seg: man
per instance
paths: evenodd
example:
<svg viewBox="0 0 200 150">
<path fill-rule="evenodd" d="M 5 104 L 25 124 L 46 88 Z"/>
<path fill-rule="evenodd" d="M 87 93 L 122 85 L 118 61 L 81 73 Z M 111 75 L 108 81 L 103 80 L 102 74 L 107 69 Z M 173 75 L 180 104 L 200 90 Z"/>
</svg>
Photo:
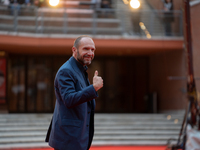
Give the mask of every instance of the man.
<svg viewBox="0 0 200 150">
<path fill-rule="evenodd" d="M 103 82 L 102 78 L 98 75 L 98 71 L 95 71 L 92 85 L 89 84 L 87 73 L 87 65 L 91 64 L 94 57 L 95 45 L 92 39 L 88 36 L 81 36 L 76 39 L 72 48 L 73 56 L 66 62 L 61 66 L 56 75 L 54 84 L 56 97 L 57 98 L 56 102 L 53 116 L 52 121 L 47 134 L 46 141 L 52 147 L 56 150 L 88 150 L 91 145 L 94 133 L 94 118 L 95 102 L 94 98 L 98 97 L 97 92 L 98 90 L 103 87 Z"/>
<path fill-rule="evenodd" d="M 173 9 L 173 4 L 172 0 L 164 0 L 164 18 L 163 22 L 164 20 L 165 34 L 167 36 L 171 36 L 172 34 L 172 32 L 171 25 L 174 20 Z"/>
</svg>

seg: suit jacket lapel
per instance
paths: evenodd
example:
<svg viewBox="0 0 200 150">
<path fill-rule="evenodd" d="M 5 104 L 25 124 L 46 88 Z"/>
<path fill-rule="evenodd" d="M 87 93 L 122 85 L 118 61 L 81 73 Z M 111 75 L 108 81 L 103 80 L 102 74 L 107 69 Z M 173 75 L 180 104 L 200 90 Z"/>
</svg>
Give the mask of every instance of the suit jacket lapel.
<svg viewBox="0 0 200 150">
<path fill-rule="evenodd" d="M 77 74 L 81 79 L 80 83 L 82 87 L 86 87 L 86 86 L 90 85 L 89 78 L 88 80 L 88 76 L 86 73 L 86 79 L 87 83 L 86 85 L 85 80 L 83 76 L 79 67 L 77 66 L 75 58 L 72 56 L 70 59 L 70 63 L 72 67 L 75 71 Z M 89 106 L 93 108 L 95 107 L 95 101 L 93 100 L 89 101 L 88 102 Z"/>
<path fill-rule="evenodd" d="M 70 59 L 70 63 L 72 67 L 77 74 L 81 80 L 80 81 L 81 86 L 84 88 L 86 85 L 84 84 L 85 82 L 83 81 L 85 81 L 79 67 L 78 67 L 76 63 L 76 59 L 72 56 Z"/>
</svg>

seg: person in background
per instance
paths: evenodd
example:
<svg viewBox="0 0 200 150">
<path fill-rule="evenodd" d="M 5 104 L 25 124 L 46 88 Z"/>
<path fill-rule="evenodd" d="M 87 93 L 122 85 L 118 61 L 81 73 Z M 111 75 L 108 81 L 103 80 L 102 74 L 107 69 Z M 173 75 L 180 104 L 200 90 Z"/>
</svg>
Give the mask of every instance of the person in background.
<svg viewBox="0 0 200 150">
<path fill-rule="evenodd" d="M 25 0 L 25 4 L 26 6 L 30 6 L 31 5 L 31 1 L 29 0 Z"/>
<path fill-rule="evenodd" d="M 10 3 L 8 8 L 11 10 L 11 15 L 19 15 L 20 13 L 21 5 L 25 2 L 22 0 L 10 0 Z"/>
<path fill-rule="evenodd" d="M 101 16 L 104 17 L 108 18 L 109 17 L 112 15 L 111 6 L 111 1 L 109 0 L 102 0 L 101 3 L 101 10 L 102 8 L 101 12 Z"/>
<path fill-rule="evenodd" d="M 83 35 L 76 39 L 72 48 L 72 57 L 63 64 L 59 69 L 57 73 L 55 78 L 54 85 L 56 97 L 56 102 L 53 116 L 45 141 L 52 147 L 56 150 L 88 150 L 90 147 L 93 139 L 94 131 L 94 118 L 95 102 L 95 98 L 98 96 L 97 91 L 103 87 L 103 80 L 98 74 L 97 69 L 94 74 L 93 80 L 93 84 L 90 84 L 88 78 L 87 69 L 87 65 L 90 65 L 94 57 L 95 49 L 95 45 L 93 40 L 88 36 Z"/>
<path fill-rule="evenodd" d="M 111 5 L 109 0 L 102 0 L 101 3 L 101 8 L 107 8 L 107 9 L 111 8 Z"/>
<path fill-rule="evenodd" d="M 141 8 L 142 7 L 138 8 L 137 10 L 133 10 L 131 14 L 131 18 L 133 30 L 133 34 L 137 36 L 141 36 L 141 29 L 139 24 L 141 19 L 141 10 L 140 12 Z"/>
<path fill-rule="evenodd" d="M 90 7 L 93 9 L 96 8 L 94 9 L 99 9 L 101 6 L 101 0 L 91 0 L 91 4 L 92 3 L 94 4 Z"/>
<path fill-rule="evenodd" d="M 9 0 L 2 0 L 1 3 L 6 6 L 9 6 L 10 2 Z"/>
<path fill-rule="evenodd" d="M 164 5 L 163 11 L 164 9 L 164 20 L 165 34 L 166 36 L 170 36 L 172 35 L 171 24 L 174 20 L 173 11 L 172 13 L 173 9 L 173 4 L 172 0 L 164 0 L 164 4 L 163 7 Z"/>
</svg>

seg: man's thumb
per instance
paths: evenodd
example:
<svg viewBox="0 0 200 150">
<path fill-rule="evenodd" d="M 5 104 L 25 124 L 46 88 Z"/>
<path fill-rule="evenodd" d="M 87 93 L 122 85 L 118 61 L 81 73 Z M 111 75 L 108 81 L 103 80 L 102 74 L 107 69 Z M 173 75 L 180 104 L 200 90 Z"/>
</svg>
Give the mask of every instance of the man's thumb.
<svg viewBox="0 0 200 150">
<path fill-rule="evenodd" d="M 96 70 L 94 74 L 94 76 L 98 76 L 98 71 Z"/>
</svg>

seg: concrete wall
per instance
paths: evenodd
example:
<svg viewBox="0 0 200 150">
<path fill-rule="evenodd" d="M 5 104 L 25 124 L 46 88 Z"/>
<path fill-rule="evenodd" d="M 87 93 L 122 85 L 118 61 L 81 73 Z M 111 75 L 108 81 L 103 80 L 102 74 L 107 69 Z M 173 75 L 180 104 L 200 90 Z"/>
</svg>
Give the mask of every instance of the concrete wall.
<svg viewBox="0 0 200 150">
<path fill-rule="evenodd" d="M 173 51 L 167 52 L 159 53 L 150 56 L 150 63 L 149 65 L 150 75 L 149 79 L 150 83 L 150 92 L 157 92 L 158 96 L 158 109 L 161 111 L 185 109 L 187 100 L 186 94 L 187 86 L 186 88 L 187 82 L 186 80 L 169 80 L 167 76 L 173 76 L 186 77 L 188 72 L 187 63 L 187 54 L 185 50 L 179 51 Z M 193 57 L 193 61 L 194 75 L 196 78 L 200 78 L 200 58 L 199 60 L 200 52 L 200 41 L 199 43 L 200 35 L 200 27 L 199 29 L 200 21 L 200 17 L 197 15 L 200 14 L 200 3 L 195 5 L 191 6 L 191 29 L 192 37 Z M 162 0 L 147 0 L 152 7 L 156 9 L 161 9 L 162 5 Z M 182 6 L 182 0 L 174 0 L 173 2 L 175 10 L 179 10 Z M 197 91 L 200 92 L 200 79 L 195 79 L 196 83 Z"/>
<path fill-rule="evenodd" d="M 193 60 L 194 72 L 194 76 L 198 78 L 200 77 L 200 41 L 199 43 L 200 39 L 200 27 L 199 29 L 200 21 L 200 16 L 199 18 L 200 10 L 200 3 L 191 7 L 191 27 L 192 39 L 193 55 Z M 200 92 L 200 79 L 196 79 L 196 83 L 197 91 Z"/>
<path fill-rule="evenodd" d="M 150 56 L 149 65 L 150 74 L 149 79 L 150 84 L 149 85 L 150 92 L 157 92 L 158 96 L 158 111 L 179 110 L 185 109 L 186 103 L 186 79 L 172 80 L 169 79 L 170 76 L 175 77 L 181 77 L 186 76 L 187 71 L 186 69 L 185 54 L 183 50 L 182 51 L 178 51 L 164 52 L 160 53 Z"/>
</svg>

